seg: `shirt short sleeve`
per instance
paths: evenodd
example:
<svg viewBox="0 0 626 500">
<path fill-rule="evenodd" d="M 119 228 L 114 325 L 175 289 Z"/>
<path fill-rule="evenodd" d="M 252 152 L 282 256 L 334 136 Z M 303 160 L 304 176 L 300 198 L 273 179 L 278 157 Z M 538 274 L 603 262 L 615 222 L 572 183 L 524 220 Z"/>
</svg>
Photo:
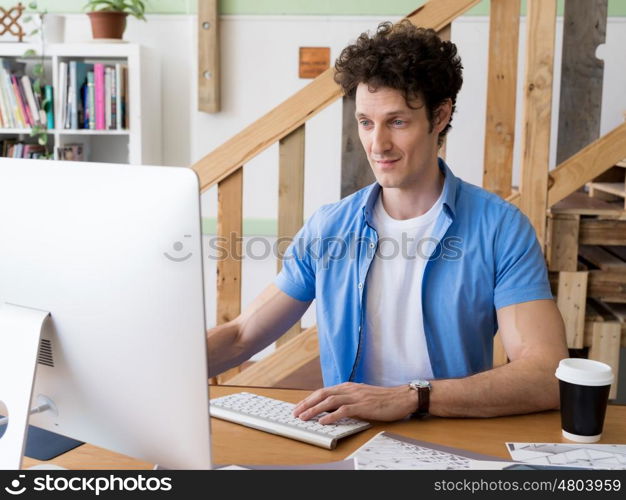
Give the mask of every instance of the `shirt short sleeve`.
<svg viewBox="0 0 626 500">
<path fill-rule="evenodd" d="M 312 254 L 318 232 L 317 228 L 318 212 L 317 212 L 307 220 L 304 225 L 296 235 L 283 256 L 282 269 L 275 279 L 274 283 L 279 289 L 294 299 L 307 302 L 315 299 L 315 260 Z"/>
<path fill-rule="evenodd" d="M 509 305 L 535 300 L 553 299 L 548 278 L 546 265 L 534 229 L 525 215 L 517 209 L 513 209 L 504 217 L 495 240 L 496 273 L 495 280 L 494 303 L 496 310 Z"/>
</svg>

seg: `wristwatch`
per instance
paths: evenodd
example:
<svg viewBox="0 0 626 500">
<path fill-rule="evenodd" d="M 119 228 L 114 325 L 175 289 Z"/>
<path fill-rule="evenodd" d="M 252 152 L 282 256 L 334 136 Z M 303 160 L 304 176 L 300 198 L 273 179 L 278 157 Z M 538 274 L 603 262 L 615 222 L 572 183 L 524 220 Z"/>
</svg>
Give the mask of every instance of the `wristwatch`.
<svg viewBox="0 0 626 500">
<path fill-rule="evenodd" d="M 429 405 L 430 393 L 432 386 L 429 381 L 421 379 L 409 381 L 409 388 L 418 392 L 418 405 L 416 411 L 411 414 L 411 418 L 420 418 L 429 414 Z"/>
</svg>

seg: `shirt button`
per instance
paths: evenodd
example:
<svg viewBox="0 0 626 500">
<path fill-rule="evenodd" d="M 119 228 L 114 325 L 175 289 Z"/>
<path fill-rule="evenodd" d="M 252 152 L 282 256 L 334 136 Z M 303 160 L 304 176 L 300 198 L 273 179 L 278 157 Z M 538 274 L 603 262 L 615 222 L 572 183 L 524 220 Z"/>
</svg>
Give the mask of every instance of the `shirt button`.
<svg viewBox="0 0 626 500">
<path fill-rule="evenodd" d="M 375 245 L 374 243 L 370 243 L 369 247 L 373 249 L 374 247 L 375 249 Z"/>
<path fill-rule="evenodd" d="M 361 289 L 363 288 L 363 284 L 362 282 L 358 284 L 358 288 Z"/>
</svg>

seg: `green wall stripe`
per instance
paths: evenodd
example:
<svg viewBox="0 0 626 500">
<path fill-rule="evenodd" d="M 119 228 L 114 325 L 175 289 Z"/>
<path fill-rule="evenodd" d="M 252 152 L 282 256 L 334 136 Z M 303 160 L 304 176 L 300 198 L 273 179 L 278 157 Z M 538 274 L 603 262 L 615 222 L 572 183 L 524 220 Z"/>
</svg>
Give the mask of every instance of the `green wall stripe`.
<svg viewBox="0 0 626 500">
<path fill-rule="evenodd" d="M 399 16 L 407 14 L 423 4 L 425 0 L 259 0 L 220 0 L 219 5 L 220 13 L 228 15 L 345 15 L 356 16 L 360 15 L 377 16 Z M 197 0 L 146 0 L 146 12 L 153 14 L 193 14 L 197 12 Z M 46 9 L 50 12 L 63 13 L 77 13 L 84 12 L 83 7 L 87 0 L 37 0 L 41 10 Z M 626 0 L 608 0 L 608 15 L 614 17 L 626 17 Z M 489 0 L 482 0 L 478 5 L 468 11 L 467 15 L 478 16 L 485 16 L 489 14 Z M 7 8 L 17 4 L 17 0 L 0 0 L 0 6 Z M 562 16 L 564 0 L 558 0 L 558 13 Z M 526 13 L 526 0 L 522 0 L 522 14 Z M 22 0 L 23 5 L 28 5 L 30 0 Z"/>
<path fill-rule="evenodd" d="M 243 222 L 243 232 L 245 236 L 277 236 L 277 219 L 251 218 L 245 218 Z M 202 217 L 202 233 L 205 235 L 215 235 L 217 232 L 217 221 L 216 217 Z"/>
</svg>

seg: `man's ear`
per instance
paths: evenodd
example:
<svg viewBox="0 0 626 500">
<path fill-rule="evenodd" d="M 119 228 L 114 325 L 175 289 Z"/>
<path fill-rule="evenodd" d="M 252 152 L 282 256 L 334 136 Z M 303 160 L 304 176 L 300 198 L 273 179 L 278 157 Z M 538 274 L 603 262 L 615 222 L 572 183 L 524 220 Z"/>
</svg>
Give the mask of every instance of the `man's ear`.
<svg viewBox="0 0 626 500">
<path fill-rule="evenodd" d="M 443 102 L 439 105 L 435 112 L 434 120 L 436 132 L 439 133 L 446 127 L 449 122 L 451 117 L 452 107 L 452 101 L 448 98 Z"/>
</svg>

